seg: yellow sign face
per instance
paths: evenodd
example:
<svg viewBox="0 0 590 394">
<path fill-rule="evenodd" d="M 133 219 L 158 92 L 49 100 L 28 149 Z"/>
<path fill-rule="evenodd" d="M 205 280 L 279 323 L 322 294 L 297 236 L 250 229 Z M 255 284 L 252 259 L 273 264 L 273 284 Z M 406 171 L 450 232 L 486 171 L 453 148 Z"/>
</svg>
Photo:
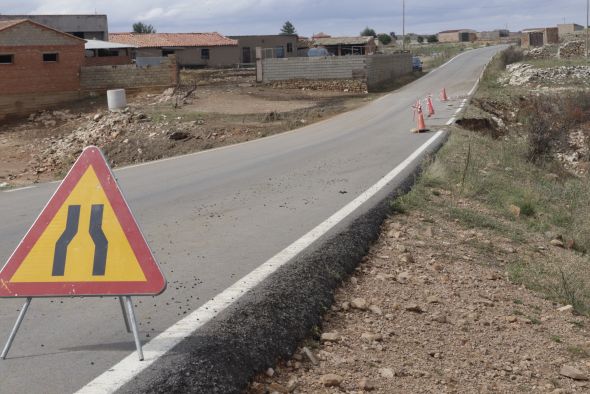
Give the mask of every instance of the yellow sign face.
<svg viewBox="0 0 590 394">
<path fill-rule="evenodd" d="M 89 166 L 77 185 L 22 263 L 11 278 L 11 282 L 77 282 L 100 281 L 106 282 L 121 281 L 146 281 L 145 277 L 134 253 L 92 167 Z M 88 230 L 90 227 L 91 207 L 103 205 L 102 231 L 108 241 L 108 250 L 104 275 L 93 275 L 93 265 L 96 246 Z M 68 212 L 70 206 L 79 206 L 78 231 L 69 244 L 67 248 L 64 273 L 58 276 L 53 275 L 55 249 L 57 243 L 67 226 Z"/>
<path fill-rule="evenodd" d="M 85 149 L 22 241 L 0 272 L 0 297 L 68 296 L 81 295 L 157 295 L 165 289 L 166 282 L 120 190 L 113 174 L 99 149 L 94 146 Z"/>
</svg>

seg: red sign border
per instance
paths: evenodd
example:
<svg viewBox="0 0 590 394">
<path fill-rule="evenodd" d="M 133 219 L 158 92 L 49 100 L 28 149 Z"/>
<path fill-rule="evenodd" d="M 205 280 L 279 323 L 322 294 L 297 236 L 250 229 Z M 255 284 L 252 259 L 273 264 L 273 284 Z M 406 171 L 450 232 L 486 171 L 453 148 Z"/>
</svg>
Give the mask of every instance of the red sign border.
<svg viewBox="0 0 590 394">
<path fill-rule="evenodd" d="M 149 295 L 159 295 L 166 289 L 166 280 L 153 256 L 137 223 L 117 183 L 113 173 L 100 149 L 94 146 L 85 148 L 23 239 L 21 241 L 0 272 L 0 298 L 18 297 L 113 296 Z M 24 260 L 44 232 L 86 171 L 91 166 L 92 166 L 135 255 L 146 278 L 145 282 L 126 281 L 122 282 L 46 282 L 11 283 L 10 279 Z"/>
</svg>

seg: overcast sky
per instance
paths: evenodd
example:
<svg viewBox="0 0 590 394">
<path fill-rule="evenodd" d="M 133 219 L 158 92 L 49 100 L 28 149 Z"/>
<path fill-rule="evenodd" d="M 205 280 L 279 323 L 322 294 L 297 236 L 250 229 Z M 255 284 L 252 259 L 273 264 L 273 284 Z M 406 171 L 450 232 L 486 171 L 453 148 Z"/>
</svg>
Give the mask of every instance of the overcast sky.
<svg viewBox="0 0 590 394">
<path fill-rule="evenodd" d="M 133 22 L 140 21 L 151 24 L 160 32 L 198 32 L 217 31 L 226 35 L 255 34 L 277 34 L 285 20 L 291 21 L 300 35 L 307 36 L 322 31 L 332 35 L 357 35 L 366 26 L 374 28 L 378 33 L 394 31 L 399 34 L 402 30 L 402 0 L 379 1 L 375 0 L 343 0 L 337 1 L 315 0 L 128 0 L 0 0 L 0 14 L 36 14 L 93 13 L 108 14 L 110 32 L 130 31 Z M 464 0 L 406 0 L 406 31 L 424 34 L 449 29 L 469 28 L 477 30 L 490 30 L 507 27 L 513 31 L 533 27 L 554 26 L 565 21 L 585 24 L 586 14 L 586 0 L 488 0 L 484 1 Z"/>
</svg>

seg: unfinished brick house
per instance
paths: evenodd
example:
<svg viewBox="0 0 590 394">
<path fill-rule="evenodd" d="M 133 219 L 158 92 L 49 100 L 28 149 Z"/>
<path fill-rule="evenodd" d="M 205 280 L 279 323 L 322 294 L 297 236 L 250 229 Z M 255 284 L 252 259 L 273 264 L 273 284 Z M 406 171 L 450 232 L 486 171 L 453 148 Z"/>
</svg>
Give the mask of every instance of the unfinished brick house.
<svg viewBox="0 0 590 394">
<path fill-rule="evenodd" d="M 2 94 L 0 96 L 0 112 L 19 113 L 40 103 L 47 101 L 54 101 L 57 97 L 64 99 L 77 97 L 80 89 L 80 68 L 85 62 L 84 49 L 85 41 L 81 39 L 29 20 L 13 20 L 9 21 L 0 21 L 0 85 Z"/>
<path fill-rule="evenodd" d="M 109 35 L 109 41 L 137 46 L 135 52 L 135 57 L 164 57 L 174 54 L 178 65 L 182 67 L 225 67 L 240 64 L 240 53 L 237 41 L 214 32 L 215 33 L 159 33 L 147 34 L 125 33 L 113 33 Z"/>
</svg>

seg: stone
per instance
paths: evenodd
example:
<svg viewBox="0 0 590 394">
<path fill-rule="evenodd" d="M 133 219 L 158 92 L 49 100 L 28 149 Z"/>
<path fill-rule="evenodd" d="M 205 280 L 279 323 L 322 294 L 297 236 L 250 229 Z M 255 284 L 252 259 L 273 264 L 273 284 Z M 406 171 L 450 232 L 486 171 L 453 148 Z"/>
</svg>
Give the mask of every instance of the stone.
<svg viewBox="0 0 590 394">
<path fill-rule="evenodd" d="M 334 374 L 325 374 L 320 377 L 320 380 L 323 385 L 327 387 L 338 387 L 342 383 L 343 379 L 341 376 Z"/>
<path fill-rule="evenodd" d="M 336 332 L 328 332 L 326 333 L 322 333 L 320 338 L 322 342 L 335 342 L 339 341 L 340 337 L 338 333 Z"/>
<path fill-rule="evenodd" d="M 100 113 L 98 113 L 93 116 L 93 121 L 96 122 L 97 122 L 104 116 Z"/>
<path fill-rule="evenodd" d="M 358 388 L 365 391 L 371 391 L 375 389 L 376 387 L 374 382 L 367 378 L 363 378 L 359 380 L 358 384 Z"/>
<path fill-rule="evenodd" d="M 289 391 L 287 388 L 278 383 L 274 382 L 268 385 L 268 391 L 272 393 L 272 392 L 283 393 L 288 393 Z"/>
<path fill-rule="evenodd" d="M 379 342 L 383 340 L 383 336 L 381 334 L 377 333 L 377 334 L 365 332 L 366 333 L 361 334 L 361 340 L 368 342 Z"/>
<path fill-rule="evenodd" d="M 408 282 L 411 276 L 410 275 L 408 272 L 403 272 L 399 274 L 398 275 L 396 278 L 397 282 L 404 284 Z"/>
<path fill-rule="evenodd" d="M 310 350 L 309 348 L 305 347 L 302 348 L 303 352 L 307 357 L 313 365 L 317 365 L 319 363 L 317 359 Z"/>
<path fill-rule="evenodd" d="M 415 304 L 410 304 L 405 307 L 405 309 L 406 311 L 416 313 L 423 313 L 424 311 L 419 305 Z"/>
<path fill-rule="evenodd" d="M 566 312 L 571 311 L 573 310 L 573 306 L 571 305 L 568 305 L 558 308 L 558 311 L 561 312 Z"/>
<path fill-rule="evenodd" d="M 270 377 L 274 376 L 275 372 L 273 368 L 268 368 L 265 372 L 266 375 Z"/>
<path fill-rule="evenodd" d="M 560 369 L 559 374 L 566 377 L 576 380 L 580 380 L 584 381 L 589 380 L 588 376 L 584 373 L 578 369 L 572 366 L 567 365 L 563 365 Z"/>
<path fill-rule="evenodd" d="M 559 248 L 564 248 L 564 246 L 565 246 L 563 241 L 556 238 L 556 239 L 551 240 L 550 243 L 552 246 L 561 247 Z"/>
<path fill-rule="evenodd" d="M 380 368 L 378 371 L 381 377 L 388 379 L 390 379 L 394 378 L 394 373 L 392 369 L 388 368 Z"/>
<path fill-rule="evenodd" d="M 439 298 L 435 296 L 429 296 L 428 298 L 427 296 L 426 302 L 430 304 L 439 304 L 441 303 Z"/>
<path fill-rule="evenodd" d="M 369 308 L 369 310 L 373 313 L 377 315 L 382 315 L 382 309 L 375 305 L 370 305 Z"/>
<path fill-rule="evenodd" d="M 343 302 L 341 305 L 342 310 L 344 311 L 348 311 L 350 308 L 350 303 L 348 302 Z"/>
<path fill-rule="evenodd" d="M 299 382 L 297 377 L 292 377 L 288 382 L 286 386 L 288 392 L 292 392 L 299 386 Z"/>
<path fill-rule="evenodd" d="M 437 313 L 432 317 L 432 321 L 433 321 L 444 324 L 449 322 L 447 318 L 446 315 L 445 315 L 441 313 Z"/>
<path fill-rule="evenodd" d="M 366 310 L 368 307 L 367 301 L 365 299 L 361 298 L 355 298 L 350 302 L 350 306 L 354 309 L 362 310 Z"/>
<path fill-rule="evenodd" d="M 407 264 L 411 264 L 414 263 L 414 259 L 412 255 L 409 253 L 405 253 L 405 254 L 401 256 L 401 261 Z"/>
<path fill-rule="evenodd" d="M 519 218 L 521 213 L 521 208 L 515 205 L 511 204 L 509 207 L 509 211 L 511 212 L 514 217 Z"/>
</svg>

